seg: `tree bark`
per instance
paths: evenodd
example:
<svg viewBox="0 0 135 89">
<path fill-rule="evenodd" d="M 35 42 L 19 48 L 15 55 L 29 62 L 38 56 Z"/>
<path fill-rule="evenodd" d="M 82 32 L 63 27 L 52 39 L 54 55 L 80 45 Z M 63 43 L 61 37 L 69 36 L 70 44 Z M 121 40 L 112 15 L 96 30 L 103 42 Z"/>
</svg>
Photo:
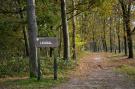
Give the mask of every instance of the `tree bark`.
<svg viewBox="0 0 135 89">
<path fill-rule="evenodd" d="M 25 54 L 28 58 L 29 54 L 29 50 L 28 39 L 26 28 L 26 25 L 25 27 L 24 25 L 23 32 L 25 44 L 25 52 L 26 52 Z"/>
<path fill-rule="evenodd" d="M 124 2 L 124 0 L 119 0 L 119 2 L 120 2 L 123 13 L 123 21 L 125 25 L 127 36 L 128 49 L 129 51 L 128 58 L 133 58 L 133 47 L 132 36 L 131 32 L 132 33 L 130 26 L 130 22 L 131 8 L 131 2 L 127 3 Z"/>
<path fill-rule="evenodd" d="M 97 50 L 97 48 L 95 38 L 95 32 L 93 27 L 92 30 L 92 35 L 93 45 L 92 43 L 93 52 L 96 52 Z"/>
<path fill-rule="evenodd" d="M 28 37 L 26 30 L 26 25 L 22 25 L 23 33 L 24 40 L 25 46 L 24 56 L 27 56 L 28 58 L 29 54 L 29 50 Z M 17 4 L 21 7 L 18 7 L 19 12 L 20 10 L 19 15 L 22 21 L 24 20 L 24 15 L 22 11 L 21 13 L 22 9 L 20 0 L 17 0 Z"/>
<path fill-rule="evenodd" d="M 76 31 L 75 20 L 75 16 L 74 16 L 76 13 L 75 9 L 74 11 L 73 9 L 72 16 L 73 17 L 72 20 L 72 27 L 73 31 L 72 38 L 72 42 L 73 54 L 73 58 L 75 61 L 77 57 L 76 50 Z M 74 10 L 75 7 L 75 2 L 76 1 L 72 0 L 72 4 Z"/>
<path fill-rule="evenodd" d="M 103 26 L 103 47 L 106 52 L 108 51 L 106 40 L 106 34 L 105 29 L 106 29 L 105 25 L 106 21 L 104 19 Z"/>
<path fill-rule="evenodd" d="M 124 19 L 123 20 L 123 34 L 124 46 L 124 51 L 126 57 L 127 55 L 127 36 L 125 24 Z"/>
<path fill-rule="evenodd" d="M 130 27 L 127 25 L 127 37 L 128 45 L 129 53 L 128 58 L 133 58 L 133 44 L 132 40 L 131 31 Z"/>
<path fill-rule="evenodd" d="M 61 0 L 61 11 L 62 25 L 63 34 L 64 48 L 64 55 L 63 56 L 65 60 L 69 60 L 70 56 L 70 45 L 69 34 L 67 21 L 66 10 L 66 0 Z"/>
<path fill-rule="evenodd" d="M 114 51 L 113 50 L 113 48 L 112 45 L 113 47 L 112 42 L 112 28 L 110 23 L 110 52 Z"/>
<path fill-rule="evenodd" d="M 117 25 L 116 25 L 116 31 L 117 31 L 117 39 L 118 39 L 118 49 L 120 54 L 121 53 L 120 27 L 119 27 L 120 26 L 120 22 L 118 21 Z M 119 19 L 118 19 L 119 20 Z"/>
<path fill-rule="evenodd" d="M 37 49 L 35 44 L 36 40 L 37 32 L 36 33 L 37 29 L 37 24 L 35 10 L 35 0 L 27 0 L 27 11 L 28 25 L 28 34 L 29 38 L 28 36 L 29 41 L 29 45 L 30 51 L 29 49 L 30 55 L 29 53 L 30 60 L 29 58 L 30 73 L 30 77 L 37 77 L 38 73 L 38 68 L 37 53 Z"/>
</svg>

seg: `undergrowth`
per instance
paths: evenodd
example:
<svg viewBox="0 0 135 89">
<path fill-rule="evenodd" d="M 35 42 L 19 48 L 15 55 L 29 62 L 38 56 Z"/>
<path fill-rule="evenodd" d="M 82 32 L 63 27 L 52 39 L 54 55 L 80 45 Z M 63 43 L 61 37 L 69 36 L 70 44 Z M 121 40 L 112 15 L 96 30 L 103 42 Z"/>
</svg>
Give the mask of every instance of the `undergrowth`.
<svg viewBox="0 0 135 89">
<path fill-rule="evenodd" d="M 74 68 L 75 70 L 76 65 L 74 60 L 69 60 L 68 63 L 64 60 L 61 58 L 57 58 L 58 68 L 58 80 L 53 80 L 53 58 L 47 57 L 46 58 L 42 57 L 40 58 L 41 66 L 41 70 L 42 76 L 40 81 L 35 80 L 37 79 L 32 79 L 28 78 L 28 76 L 24 78 L 23 77 L 19 79 L 8 79 L 0 81 L 0 88 L 3 87 L 5 88 L 6 86 L 6 89 L 47 89 L 51 87 L 59 85 L 59 84 L 67 81 L 71 72 L 73 71 Z M 77 59 L 79 59 L 89 53 L 87 52 L 83 52 L 85 53 L 79 54 L 79 58 Z"/>
</svg>

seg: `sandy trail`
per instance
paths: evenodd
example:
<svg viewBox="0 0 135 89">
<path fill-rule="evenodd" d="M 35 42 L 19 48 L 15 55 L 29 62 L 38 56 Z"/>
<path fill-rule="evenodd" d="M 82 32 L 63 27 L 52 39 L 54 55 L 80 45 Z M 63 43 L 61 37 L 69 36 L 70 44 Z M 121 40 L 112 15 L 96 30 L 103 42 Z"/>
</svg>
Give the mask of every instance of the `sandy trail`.
<svg viewBox="0 0 135 89">
<path fill-rule="evenodd" d="M 81 59 L 80 63 L 78 67 L 76 69 L 72 74 L 68 82 L 61 85 L 57 87 L 53 87 L 52 89 L 135 89 L 135 83 L 127 78 L 127 76 L 117 73 L 113 71 L 113 67 L 106 67 L 106 61 L 110 59 L 106 58 L 106 54 L 102 53 L 94 53 L 92 54 L 91 54 Z"/>
</svg>

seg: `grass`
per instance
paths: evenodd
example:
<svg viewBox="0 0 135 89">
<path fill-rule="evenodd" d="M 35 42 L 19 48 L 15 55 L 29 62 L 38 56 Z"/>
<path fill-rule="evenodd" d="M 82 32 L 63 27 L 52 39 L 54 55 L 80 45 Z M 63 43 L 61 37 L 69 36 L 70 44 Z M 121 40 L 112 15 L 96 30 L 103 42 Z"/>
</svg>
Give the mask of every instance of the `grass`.
<svg viewBox="0 0 135 89">
<path fill-rule="evenodd" d="M 114 67 L 114 71 L 117 72 L 127 75 L 128 75 L 128 77 L 135 80 L 135 59 L 128 59 L 128 57 L 126 56 L 123 55 L 125 54 L 110 54 L 112 55 L 108 58 L 112 60 L 109 61 L 110 65 Z"/>
<path fill-rule="evenodd" d="M 42 75 L 43 75 L 41 80 L 39 81 L 35 80 L 37 79 L 32 79 L 24 77 L 24 79 L 22 76 L 22 80 L 19 76 L 19 78 L 14 78 L 14 77 L 10 79 L 6 78 L 8 79 L 2 80 L 1 78 L 0 83 L 0 88 L 13 89 L 50 89 L 51 87 L 58 86 L 58 85 L 67 81 L 68 81 L 69 77 L 72 72 L 76 67 L 75 62 L 72 60 L 69 61 L 69 63 L 67 63 L 63 60 L 60 58 L 58 58 L 58 80 L 53 80 L 53 60 L 50 58 L 42 58 L 41 61 L 41 65 Z M 87 55 L 88 53 L 89 52 L 84 52 L 79 54 L 79 58 L 78 59 L 82 58 L 82 57 Z"/>
<path fill-rule="evenodd" d="M 119 57 L 123 57 L 124 55 L 124 53 L 109 53 L 109 54 L 108 58 L 113 59 Z"/>
<path fill-rule="evenodd" d="M 120 73 L 127 75 L 128 75 L 128 77 L 135 80 L 135 59 L 128 59 L 128 57 L 123 55 L 125 54 L 123 53 L 108 53 L 107 55 L 107 59 L 110 59 L 106 61 L 108 62 L 104 65 L 107 67 L 114 68 L 114 71 Z"/>
<path fill-rule="evenodd" d="M 66 63 L 65 65 L 64 60 L 58 60 L 58 80 L 53 80 L 53 60 L 47 59 L 49 60 L 42 60 L 41 63 L 42 77 L 40 81 L 37 81 L 37 79 L 23 78 L 22 79 L 19 77 L 20 79 L 15 78 L 15 79 L 13 78 L 0 81 L 0 89 L 3 85 L 3 87 L 6 87 L 6 89 L 49 89 L 51 87 L 59 85 L 59 84 L 64 82 L 68 80 L 69 75 L 70 71 L 72 71 L 75 67 L 75 66 L 71 60 L 67 65 Z"/>
<path fill-rule="evenodd" d="M 63 78 L 59 78 L 58 80 L 54 80 L 49 78 L 43 78 L 39 81 L 38 81 L 35 79 L 28 79 L 14 80 L 9 80 L 4 82 L 4 86 L 5 86 L 10 89 L 49 89 L 49 88 L 57 85 L 65 81 L 65 79 Z"/>
<path fill-rule="evenodd" d="M 135 67 L 134 66 L 126 65 L 122 65 L 121 67 L 117 68 L 116 69 L 117 72 L 123 73 L 129 76 L 129 78 L 134 79 L 135 81 Z"/>
</svg>

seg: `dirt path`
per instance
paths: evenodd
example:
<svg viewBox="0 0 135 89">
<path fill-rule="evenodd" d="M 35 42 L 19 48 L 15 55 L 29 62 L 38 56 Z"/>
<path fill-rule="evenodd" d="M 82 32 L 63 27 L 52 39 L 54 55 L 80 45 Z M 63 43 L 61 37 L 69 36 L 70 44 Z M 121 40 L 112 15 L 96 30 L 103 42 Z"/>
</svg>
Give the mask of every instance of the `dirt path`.
<svg viewBox="0 0 135 89">
<path fill-rule="evenodd" d="M 117 73 L 113 71 L 113 66 L 109 67 L 105 67 L 106 65 L 106 60 L 110 60 L 107 58 L 106 59 L 106 55 L 102 53 L 103 54 L 99 53 L 101 54 L 97 53 L 94 53 L 96 54 L 87 55 L 89 56 L 82 58 L 80 63 L 78 67 L 77 69 L 76 67 L 76 71 L 74 71 L 71 77 L 68 82 L 61 85 L 57 87 L 51 88 L 54 89 L 135 89 L 135 82 L 132 81 L 127 78 L 127 76 Z"/>
</svg>

